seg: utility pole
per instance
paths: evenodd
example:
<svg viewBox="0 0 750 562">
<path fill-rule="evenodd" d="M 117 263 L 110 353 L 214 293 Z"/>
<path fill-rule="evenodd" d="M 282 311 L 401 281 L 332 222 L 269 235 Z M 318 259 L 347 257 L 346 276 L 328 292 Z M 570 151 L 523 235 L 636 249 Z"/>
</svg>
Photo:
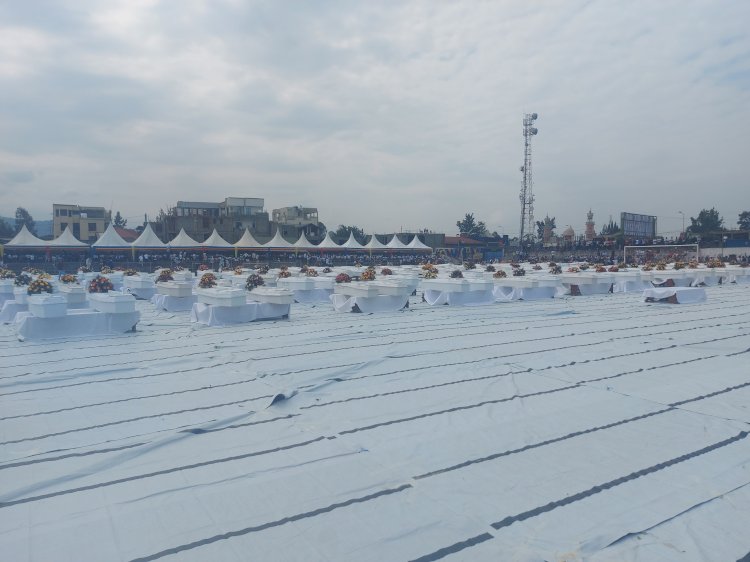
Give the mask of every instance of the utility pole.
<svg viewBox="0 0 750 562">
<path fill-rule="evenodd" d="M 531 145 L 531 138 L 538 133 L 538 129 L 532 125 L 538 117 L 537 113 L 524 114 L 523 123 L 524 149 L 524 163 L 519 170 L 523 173 L 522 183 L 522 187 L 519 198 L 521 203 L 520 228 L 519 244 L 523 251 L 525 237 L 533 238 L 534 228 L 534 211 L 533 206 L 534 200 L 532 174 Z"/>
</svg>

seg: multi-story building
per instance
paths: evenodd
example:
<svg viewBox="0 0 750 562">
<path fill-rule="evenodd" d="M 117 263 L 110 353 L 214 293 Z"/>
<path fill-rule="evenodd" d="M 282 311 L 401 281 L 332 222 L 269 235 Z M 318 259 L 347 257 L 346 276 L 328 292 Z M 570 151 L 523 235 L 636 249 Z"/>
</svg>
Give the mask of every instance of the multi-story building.
<svg viewBox="0 0 750 562">
<path fill-rule="evenodd" d="M 321 240 L 325 233 L 325 227 L 318 221 L 318 212 L 317 208 L 313 208 L 298 206 L 292 206 L 272 210 L 272 221 L 284 237 L 293 242 L 298 239 L 303 231 L 310 240 Z"/>
<path fill-rule="evenodd" d="M 199 242 L 203 241 L 215 230 L 231 244 L 239 239 L 246 228 L 261 239 L 270 239 L 274 233 L 267 213 L 263 209 L 265 200 L 261 198 L 245 198 L 229 197 L 221 202 L 178 201 L 175 206 L 160 214 L 156 221 L 152 226 L 161 239 L 167 242 L 173 238 L 184 228 L 187 234 Z"/>
<path fill-rule="evenodd" d="M 73 234 L 81 242 L 94 243 L 104 231 L 111 220 L 111 212 L 102 207 L 96 207 L 62 204 L 53 204 L 53 237 L 59 237 L 66 227 L 70 227 Z"/>
</svg>

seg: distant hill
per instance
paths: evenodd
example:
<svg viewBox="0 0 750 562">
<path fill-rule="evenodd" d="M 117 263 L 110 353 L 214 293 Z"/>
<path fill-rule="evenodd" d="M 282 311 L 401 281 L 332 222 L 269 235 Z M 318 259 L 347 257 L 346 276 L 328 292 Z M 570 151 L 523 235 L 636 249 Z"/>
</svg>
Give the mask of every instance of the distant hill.
<svg viewBox="0 0 750 562">
<path fill-rule="evenodd" d="M 37 236 L 41 237 L 48 236 L 52 235 L 53 224 L 53 220 L 41 220 L 39 221 L 35 220 L 35 223 L 37 232 Z M 15 217 L 0 217 L 0 218 L 13 227 L 14 227 L 15 223 Z"/>
</svg>

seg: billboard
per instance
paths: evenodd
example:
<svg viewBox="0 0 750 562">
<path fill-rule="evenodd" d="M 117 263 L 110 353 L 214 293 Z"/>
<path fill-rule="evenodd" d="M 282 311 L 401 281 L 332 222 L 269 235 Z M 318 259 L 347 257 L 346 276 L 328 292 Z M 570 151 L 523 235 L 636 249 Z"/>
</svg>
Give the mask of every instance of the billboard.
<svg viewBox="0 0 750 562">
<path fill-rule="evenodd" d="M 621 228 L 624 236 L 628 237 L 652 239 L 656 237 L 657 229 L 657 217 L 653 216 L 623 212 L 621 214 Z"/>
</svg>

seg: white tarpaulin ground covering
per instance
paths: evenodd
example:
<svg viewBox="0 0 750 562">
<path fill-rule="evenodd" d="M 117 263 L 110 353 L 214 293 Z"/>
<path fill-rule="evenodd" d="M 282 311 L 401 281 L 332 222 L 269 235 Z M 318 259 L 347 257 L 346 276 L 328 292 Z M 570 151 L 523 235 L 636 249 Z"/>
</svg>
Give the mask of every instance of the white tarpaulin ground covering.
<svg viewBox="0 0 750 562">
<path fill-rule="evenodd" d="M 750 553 L 750 286 L 707 287 L 708 303 L 673 306 L 643 303 L 640 292 L 492 304 L 482 307 L 432 307 L 412 296 L 408 310 L 375 314 L 338 314 L 330 306 L 292 306 L 290 319 L 211 328 L 189 323 L 189 313 L 157 312 L 149 302 L 136 303 L 142 317 L 136 333 L 100 339 L 21 343 L 9 326 L 0 326 L 0 551 L 4 561 L 58 561 L 147 560 L 234 561 L 563 560 L 737 560 Z"/>
</svg>

